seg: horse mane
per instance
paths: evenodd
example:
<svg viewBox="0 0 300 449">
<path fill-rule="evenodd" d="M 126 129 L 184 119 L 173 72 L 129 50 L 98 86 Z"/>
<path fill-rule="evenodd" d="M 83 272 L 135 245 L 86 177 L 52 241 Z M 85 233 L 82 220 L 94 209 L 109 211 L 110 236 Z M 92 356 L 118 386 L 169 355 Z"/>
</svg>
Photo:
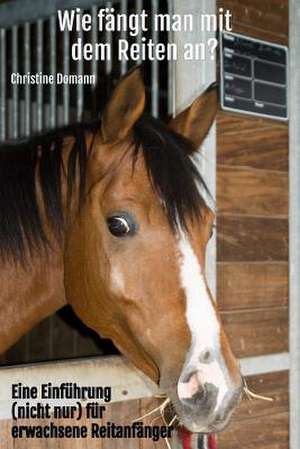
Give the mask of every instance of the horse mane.
<svg viewBox="0 0 300 449">
<path fill-rule="evenodd" d="M 87 154 L 86 142 L 84 137 L 87 126 L 73 125 L 29 138 L 14 142 L 5 143 L 0 146 L 0 259 L 23 260 L 27 249 L 31 255 L 37 251 L 49 247 L 49 242 L 42 222 L 36 178 L 38 167 L 38 177 L 43 206 L 50 226 L 57 239 L 61 240 L 64 228 L 64 208 L 62 203 L 61 180 L 63 165 L 62 155 L 64 147 L 64 140 L 66 136 L 74 137 L 74 142 L 67 161 L 67 198 L 71 199 L 74 183 L 78 171 L 79 177 L 79 197 L 83 197 L 85 178 L 85 173 Z"/>
<path fill-rule="evenodd" d="M 167 215 L 170 226 L 175 232 L 180 226 L 187 231 L 187 218 L 197 218 L 201 217 L 201 210 L 205 207 L 205 203 L 201 195 L 200 191 L 204 191 L 210 196 L 208 188 L 195 163 L 190 155 L 196 152 L 192 142 L 181 135 L 171 130 L 162 122 L 150 116 L 143 115 L 135 125 L 134 130 L 135 149 L 134 154 L 136 159 L 139 152 L 142 151 L 146 168 L 154 189 L 161 199 Z"/>
<path fill-rule="evenodd" d="M 63 162 L 64 139 L 70 135 L 75 139 L 68 158 L 65 176 L 67 181 L 67 205 L 71 197 L 75 183 L 79 181 L 78 202 L 79 206 L 84 198 L 88 149 L 86 145 L 85 132 L 90 131 L 96 133 L 100 123 L 94 123 L 74 125 L 49 132 L 19 141 L 0 145 L 0 258 L 23 261 L 27 249 L 31 255 L 37 251 L 50 246 L 41 215 L 36 179 L 37 168 L 43 205 L 49 225 L 58 241 L 62 240 L 65 225 L 64 206 L 62 201 L 61 182 Z M 186 217 L 200 215 L 204 202 L 199 192 L 198 186 L 207 188 L 197 168 L 189 155 L 194 150 L 191 143 L 183 137 L 170 130 L 159 120 L 143 115 L 134 126 L 134 134 L 133 164 L 141 150 L 143 155 L 148 174 L 154 189 L 162 200 L 170 224 L 173 230 L 180 225 L 186 228 Z"/>
</svg>

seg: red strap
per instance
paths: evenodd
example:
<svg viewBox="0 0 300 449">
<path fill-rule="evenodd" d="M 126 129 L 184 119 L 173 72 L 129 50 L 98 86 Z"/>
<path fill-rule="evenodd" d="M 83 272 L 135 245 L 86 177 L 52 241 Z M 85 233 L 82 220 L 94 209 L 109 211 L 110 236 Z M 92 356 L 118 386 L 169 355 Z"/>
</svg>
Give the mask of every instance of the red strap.
<svg viewBox="0 0 300 449">
<path fill-rule="evenodd" d="M 178 436 L 182 444 L 182 449 L 192 449 L 191 445 L 192 441 L 192 433 L 185 428 L 184 427 L 180 427 L 178 430 Z"/>
<path fill-rule="evenodd" d="M 184 427 L 180 427 L 178 430 L 178 434 L 179 440 L 180 440 L 182 445 L 182 449 L 193 449 L 192 446 L 192 436 L 193 434 Z M 215 434 L 209 434 L 208 437 L 207 441 L 207 445 L 208 449 L 217 449 L 217 439 Z"/>
<path fill-rule="evenodd" d="M 210 434 L 208 437 L 208 448 L 211 449 L 217 449 L 217 439 L 215 434 Z"/>
</svg>

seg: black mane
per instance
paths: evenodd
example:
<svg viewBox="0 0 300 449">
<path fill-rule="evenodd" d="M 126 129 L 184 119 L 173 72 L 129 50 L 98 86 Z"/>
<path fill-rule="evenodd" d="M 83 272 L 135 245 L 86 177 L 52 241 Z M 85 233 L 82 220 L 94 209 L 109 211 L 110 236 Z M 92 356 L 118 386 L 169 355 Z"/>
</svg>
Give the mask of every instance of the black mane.
<svg viewBox="0 0 300 449">
<path fill-rule="evenodd" d="M 180 226 L 186 230 L 186 219 L 200 217 L 202 208 L 204 207 L 205 203 L 198 189 L 205 191 L 210 197 L 210 194 L 205 182 L 190 155 L 196 150 L 191 142 L 182 136 L 170 130 L 164 123 L 150 116 L 142 116 L 136 124 L 134 129 L 135 139 L 135 158 L 140 150 L 142 150 L 149 177 L 155 190 L 163 202 L 169 222 L 174 231 Z"/>
<path fill-rule="evenodd" d="M 61 189 L 62 163 L 62 156 L 64 145 L 64 139 L 68 136 L 74 136 L 74 143 L 68 159 L 66 178 L 67 178 L 67 198 L 71 197 L 75 180 L 79 175 L 79 204 L 83 197 L 85 188 L 87 153 L 85 134 L 88 130 L 96 133 L 99 123 L 86 125 L 75 125 L 14 143 L 5 143 L 0 146 L 0 259 L 23 260 L 26 249 L 31 254 L 47 247 L 49 243 L 43 226 L 36 185 L 36 172 L 39 165 L 39 178 L 44 208 L 50 227 L 59 241 L 62 237 L 65 223 Z M 181 136 L 171 131 L 161 121 L 143 115 L 134 127 L 134 146 L 133 161 L 142 150 L 149 177 L 155 190 L 163 202 L 170 225 L 175 229 L 180 225 L 186 228 L 186 217 L 191 216 L 199 216 L 204 203 L 197 186 L 202 186 L 207 192 L 207 188 L 195 165 L 188 155 L 193 149 L 191 143 Z"/>
<path fill-rule="evenodd" d="M 10 143 L 5 143 L 0 146 L 0 256 L 1 260 L 10 259 L 23 261 L 27 249 L 31 255 L 36 251 L 47 248 L 49 244 L 42 222 L 41 212 L 38 203 L 38 193 L 36 183 L 37 166 L 39 166 L 39 179 L 43 205 L 50 227 L 59 241 L 64 231 L 64 210 L 62 202 L 61 181 L 63 167 L 62 158 L 65 136 L 74 136 L 74 143 L 67 162 L 67 198 L 71 197 L 75 179 L 79 167 L 80 182 L 79 195 L 83 195 L 85 179 L 85 173 L 87 150 L 84 136 L 86 128 L 81 125 L 74 125 L 68 127 L 38 135 L 32 138 Z"/>
</svg>

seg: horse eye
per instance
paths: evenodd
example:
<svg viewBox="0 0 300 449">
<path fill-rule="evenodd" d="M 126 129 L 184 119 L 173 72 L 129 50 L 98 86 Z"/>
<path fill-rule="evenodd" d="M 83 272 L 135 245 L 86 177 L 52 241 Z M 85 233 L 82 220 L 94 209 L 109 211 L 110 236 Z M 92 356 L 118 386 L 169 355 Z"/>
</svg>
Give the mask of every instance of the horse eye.
<svg viewBox="0 0 300 449">
<path fill-rule="evenodd" d="M 125 237 L 125 236 L 133 234 L 135 230 L 135 227 L 132 221 L 128 217 L 122 216 L 112 216 L 108 218 L 107 217 L 107 222 L 108 228 L 111 234 L 116 237 Z"/>
</svg>

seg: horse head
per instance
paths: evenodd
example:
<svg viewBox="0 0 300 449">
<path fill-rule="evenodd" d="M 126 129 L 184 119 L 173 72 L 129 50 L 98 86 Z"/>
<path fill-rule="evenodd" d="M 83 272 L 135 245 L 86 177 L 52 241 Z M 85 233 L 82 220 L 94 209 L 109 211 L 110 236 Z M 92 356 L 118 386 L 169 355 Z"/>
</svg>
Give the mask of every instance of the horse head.
<svg viewBox="0 0 300 449">
<path fill-rule="evenodd" d="M 203 432 L 221 430 L 227 422 L 241 395 L 241 377 L 237 362 L 233 355 L 205 277 L 205 250 L 212 232 L 214 214 L 205 203 L 198 189 L 205 185 L 191 157 L 201 144 L 214 120 L 217 108 L 217 94 L 215 88 L 210 88 L 167 126 L 144 114 L 145 88 L 139 71 L 135 70 L 125 77 L 117 86 L 104 112 L 101 125 L 94 136 L 87 162 L 87 179 L 84 201 L 78 213 L 74 214 L 66 232 L 65 257 L 65 282 L 67 298 L 81 319 L 98 333 L 113 340 L 114 344 L 143 372 L 160 385 L 170 398 L 182 423 L 192 431 Z"/>
</svg>

